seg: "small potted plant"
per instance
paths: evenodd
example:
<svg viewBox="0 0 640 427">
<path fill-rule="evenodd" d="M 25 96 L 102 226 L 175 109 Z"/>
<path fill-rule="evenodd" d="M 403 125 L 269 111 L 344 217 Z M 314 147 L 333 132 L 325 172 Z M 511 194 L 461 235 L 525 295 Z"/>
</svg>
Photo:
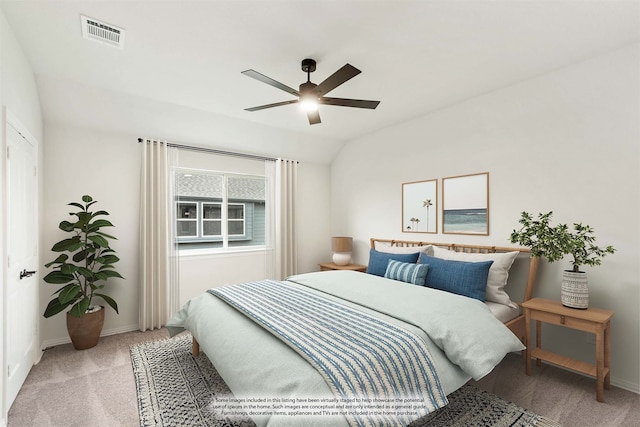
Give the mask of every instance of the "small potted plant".
<svg viewBox="0 0 640 427">
<path fill-rule="evenodd" d="M 528 212 L 522 212 L 520 220 L 521 228 L 512 232 L 510 236 L 510 241 L 530 248 L 532 256 L 543 256 L 550 262 L 559 261 L 569 254 L 573 257 L 571 270 L 564 270 L 561 292 L 561 301 L 563 305 L 574 308 L 588 309 L 588 282 L 586 273 L 580 270 L 582 265 L 595 266 L 600 265 L 603 257 L 608 254 L 612 254 L 616 251 L 612 246 L 600 247 L 595 244 L 594 230 L 590 226 L 575 222 L 571 231 L 566 224 L 558 224 L 553 227 L 550 223 L 553 212 L 538 215 L 538 219 L 534 219 Z"/>
<path fill-rule="evenodd" d="M 44 277 L 45 282 L 64 286 L 53 293 L 54 297 L 49 303 L 44 313 L 45 319 L 70 308 L 67 314 L 67 328 L 74 347 L 79 350 L 94 347 L 98 342 L 104 322 L 104 307 L 92 305 L 93 297 L 99 297 L 118 313 L 117 303 L 110 297 L 101 292 L 108 283 L 107 278 L 123 278 L 113 267 L 119 260 L 108 241 L 116 238 L 100 230 L 105 227 L 114 227 L 110 221 L 98 217 L 109 215 L 106 211 L 89 211 L 90 207 L 96 203 L 91 196 L 84 195 L 81 203 L 72 202 L 67 205 L 77 207 L 79 211 L 68 213 L 74 218 L 72 222 L 64 220 L 59 225 L 59 229 L 73 235 L 58 242 L 52 247 L 52 251 L 61 253 L 56 259 L 46 264 L 47 269 L 53 265 L 53 270 Z"/>
</svg>

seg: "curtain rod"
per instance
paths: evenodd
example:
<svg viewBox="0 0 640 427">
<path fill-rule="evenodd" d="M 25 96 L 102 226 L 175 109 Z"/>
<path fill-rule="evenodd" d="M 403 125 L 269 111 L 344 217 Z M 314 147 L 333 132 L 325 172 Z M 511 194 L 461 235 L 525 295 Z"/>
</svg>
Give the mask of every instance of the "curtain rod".
<svg viewBox="0 0 640 427">
<path fill-rule="evenodd" d="M 241 153 L 227 151 L 209 148 L 187 145 L 166 142 L 168 147 L 188 150 L 223 155 L 227 156 L 236 157 L 247 158 L 257 160 L 265 160 L 274 161 L 279 160 L 276 158 L 256 155 Z M 141 143 L 145 140 L 142 138 L 138 138 L 138 143 Z M 146 140 L 150 142 L 156 142 L 153 140 Z"/>
</svg>

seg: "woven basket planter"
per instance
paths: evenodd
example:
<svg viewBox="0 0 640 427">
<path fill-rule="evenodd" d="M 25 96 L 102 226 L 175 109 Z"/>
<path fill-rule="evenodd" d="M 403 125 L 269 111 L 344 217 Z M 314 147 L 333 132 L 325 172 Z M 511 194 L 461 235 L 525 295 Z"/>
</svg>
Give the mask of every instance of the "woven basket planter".
<svg viewBox="0 0 640 427">
<path fill-rule="evenodd" d="M 587 275 L 585 272 L 576 272 L 568 270 L 563 271 L 563 277 L 561 289 L 561 301 L 563 305 L 572 308 L 583 309 L 587 309 L 589 305 L 589 295 Z"/>
</svg>

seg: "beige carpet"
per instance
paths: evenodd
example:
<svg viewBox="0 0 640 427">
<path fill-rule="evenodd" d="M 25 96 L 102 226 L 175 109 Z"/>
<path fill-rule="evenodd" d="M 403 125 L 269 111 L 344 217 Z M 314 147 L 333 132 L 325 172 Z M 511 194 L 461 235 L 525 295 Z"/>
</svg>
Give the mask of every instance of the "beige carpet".
<svg viewBox="0 0 640 427">
<path fill-rule="evenodd" d="M 97 347 L 82 351 L 75 351 L 71 344 L 58 346 L 47 350 L 40 363 L 33 368 L 9 412 L 8 427 L 37 426 L 92 427 L 139 426 L 135 387 L 129 349 L 131 344 L 165 338 L 169 335 L 165 329 L 146 333 L 133 332 L 102 338 Z M 592 427 L 640 426 L 640 395 L 635 394 L 615 387 L 605 392 L 605 403 L 598 403 L 595 399 L 595 385 L 594 380 L 549 366 L 535 369 L 531 377 L 525 376 L 522 358 L 510 354 L 494 372 L 475 385 L 534 412 L 560 422 L 565 427 Z"/>
<path fill-rule="evenodd" d="M 133 332 L 100 338 L 98 346 L 88 350 L 76 351 L 71 344 L 57 346 L 46 350 L 40 363 L 33 367 L 9 412 L 8 426 L 13 427 L 41 426 L 72 427 L 90 427 L 138 426 L 138 412 L 135 387 L 129 349 L 131 344 L 169 337 L 166 329 L 149 332 Z"/>
</svg>

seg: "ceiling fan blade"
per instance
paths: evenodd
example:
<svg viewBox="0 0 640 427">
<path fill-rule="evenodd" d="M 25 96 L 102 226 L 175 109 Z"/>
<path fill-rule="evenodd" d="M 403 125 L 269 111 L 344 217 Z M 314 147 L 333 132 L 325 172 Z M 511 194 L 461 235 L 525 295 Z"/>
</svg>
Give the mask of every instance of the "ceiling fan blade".
<svg viewBox="0 0 640 427">
<path fill-rule="evenodd" d="M 361 73 L 361 71 L 349 64 L 347 64 L 341 68 L 333 74 L 326 79 L 316 87 L 314 91 L 320 96 L 324 95 L 350 79 Z"/>
<path fill-rule="evenodd" d="M 321 123 L 319 112 L 317 110 L 315 111 L 308 111 L 307 114 L 309 122 L 310 125 L 317 124 Z"/>
<path fill-rule="evenodd" d="M 291 101 L 286 101 L 270 104 L 254 107 L 250 108 L 246 108 L 245 111 L 256 111 L 279 106 L 287 105 L 300 102 L 298 101 L 300 100 L 289 100 Z"/>
<path fill-rule="evenodd" d="M 293 95 L 298 96 L 301 94 L 296 90 L 260 73 L 251 69 L 241 72 L 241 73 L 247 76 L 255 79 L 272 86 L 282 90 Z"/>
<path fill-rule="evenodd" d="M 370 109 L 375 109 L 379 105 L 380 101 L 365 100 L 349 99 L 341 98 L 323 97 L 318 100 L 322 104 L 338 106 L 352 107 Z"/>
</svg>

